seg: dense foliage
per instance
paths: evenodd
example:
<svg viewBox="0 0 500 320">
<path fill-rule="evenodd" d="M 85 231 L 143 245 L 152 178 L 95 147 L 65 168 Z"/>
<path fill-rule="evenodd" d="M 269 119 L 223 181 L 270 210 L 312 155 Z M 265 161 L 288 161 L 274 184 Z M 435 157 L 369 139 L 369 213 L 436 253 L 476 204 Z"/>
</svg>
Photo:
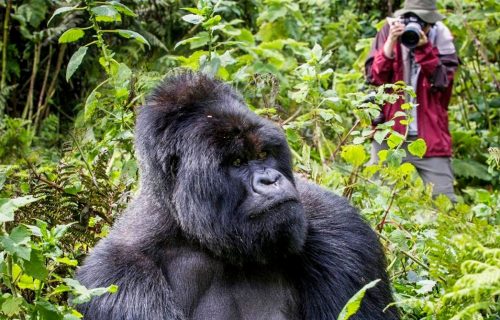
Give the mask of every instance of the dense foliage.
<svg viewBox="0 0 500 320">
<path fill-rule="evenodd" d="M 381 104 L 396 98 L 383 89 L 366 86 L 363 74 L 363 64 L 377 29 L 401 1 L 292 0 L 196 1 L 173 0 L 121 1 L 0 0 L 0 15 L 2 24 L 0 102 L 0 271 L 0 319 L 73 319 L 81 317 L 72 306 L 117 287 L 87 290 L 72 279 L 75 269 L 95 242 L 107 234 L 108 229 L 137 188 L 137 166 L 133 151 L 134 110 L 164 75 L 179 67 L 198 69 L 226 80 L 242 91 L 252 109 L 282 125 L 294 154 L 295 169 L 310 179 L 350 199 L 377 231 L 386 251 L 396 299 L 404 319 L 498 319 L 500 287 L 500 179 L 500 120 L 499 73 L 500 4 L 496 1 L 443 0 L 438 3 L 453 34 L 462 64 L 455 80 L 454 94 L 449 112 L 454 152 L 453 166 L 456 176 L 457 205 L 443 196 L 433 199 L 411 164 L 403 163 L 402 136 L 390 131 L 390 122 L 380 125 L 376 134 L 371 127 L 371 120 L 378 115 Z M 387 133 L 391 149 L 382 153 L 379 165 L 369 164 L 370 136 L 381 141 Z M 425 142 L 416 140 L 409 151 L 419 156 L 425 152 Z M 394 93 L 411 91 L 403 83 L 388 85 Z"/>
</svg>

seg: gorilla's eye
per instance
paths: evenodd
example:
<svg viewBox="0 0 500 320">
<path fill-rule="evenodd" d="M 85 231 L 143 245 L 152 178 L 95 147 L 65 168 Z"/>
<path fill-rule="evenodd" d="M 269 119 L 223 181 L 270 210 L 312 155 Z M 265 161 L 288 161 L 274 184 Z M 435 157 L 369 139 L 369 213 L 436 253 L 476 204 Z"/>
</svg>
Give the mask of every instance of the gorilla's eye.
<svg viewBox="0 0 500 320">
<path fill-rule="evenodd" d="M 267 152 L 263 151 L 261 152 L 257 155 L 257 159 L 260 160 L 264 160 L 266 159 L 268 155 Z"/>
<path fill-rule="evenodd" d="M 239 158 L 238 158 L 234 160 L 232 164 L 233 166 L 238 167 L 242 165 L 242 160 Z"/>
</svg>

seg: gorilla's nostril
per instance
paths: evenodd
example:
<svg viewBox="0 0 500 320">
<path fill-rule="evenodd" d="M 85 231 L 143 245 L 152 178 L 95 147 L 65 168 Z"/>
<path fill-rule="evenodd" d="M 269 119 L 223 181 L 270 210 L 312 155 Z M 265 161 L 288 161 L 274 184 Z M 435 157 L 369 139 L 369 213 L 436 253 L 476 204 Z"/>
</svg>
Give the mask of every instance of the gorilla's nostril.
<svg viewBox="0 0 500 320">
<path fill-rule="evenodd" d="M 271 192 L 275 192 L 274 189 L 279 188 L 281 184 L 280 182 L 283 177 L 279 171 L 272 169 L 266 169 L 266 170 L 255 172 L 252 179 L 252 187 L 255 192 L 262 194 L 267 194 Z"/>
<path fill-rule="evenodd" d="M 260 184 L 269 185 L 274 184 L 280 179 L 280 175 L 271 173 L 264 176 L 262 176 L 258 178 L 258 183 Z"/>
</svg>

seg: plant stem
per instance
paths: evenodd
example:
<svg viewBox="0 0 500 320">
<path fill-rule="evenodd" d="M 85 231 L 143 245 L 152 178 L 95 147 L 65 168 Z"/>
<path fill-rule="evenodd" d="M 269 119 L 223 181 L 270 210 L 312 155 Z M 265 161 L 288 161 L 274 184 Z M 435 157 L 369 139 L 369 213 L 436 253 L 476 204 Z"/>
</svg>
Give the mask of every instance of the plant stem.
<svg viewBox="0 0 500 320">
<path fill-rule="evenodd" d="M 8 0 L 7 2 L 5 14 L 4 18 L 3 31 L 2 57 L 2 71 L 1 76 L 0 89 L 3 89 L 6 85 L 7 69 L 6 71 L 7 63 L 7 51 L 8 39 L 10 18 L 10 14 L 12 7 L 12 0 Z M 0 117 L 2 116 L 3 112 L 4 111 L 0 109 Z"/>
<path fill-rule="evenodd" d="M 64 54 L 66 49 L 66 45 L 64 44 L 60 46 L 60 47 L 57 59 L 56 66 L 55 70 L 53 74 L 52 79 L 49 85 L 47 92 L 47 94 L 43 102 L 43 104 L 40 108 L 41 110 L 40 112 L 42 117 L 44 117 L 44 113 L 48 114 L 48 103 L 54 94 L 56 89 L 57 79 L 63 62 Z M 72 118 L 68 116 L 67 116 L 70 120 Z"/>
<path fill-rule="evenodd" d="M 473 59 L 472 65 L 474 65 L 478 66 L 474 68 L 478 78 L 481 90 L 480 89 L 481 96 L 483 99 L 484 107 L 486 115 L 485 115 L 488 126 L 488 130 L 490 130 L 491 132 L 492 127 L 492 123 L 491 123 L 489 107 L 488 101 L 486 96 L 484 88 L 486 87 L 486 85 L 483 80 L 483 78 L 481 74 L 480 62 L 478 54 L 476 53 L 475 57 Z M 473 63 L 475 62 L 476 64 Z M 499 88 L 498 86 L 497 89 Z"/>
<path fill-rule="evenodd" d="M 338 153 L 340 149 L 346 141 L 347 139 L 353 131 L 357 128 L 361 121 L 359 120 L 361 119 L 357 119 L 353 126 L 341 140 L 333 153 L 329 158 L 330 162 L 334 161 L 336 156 Z"/>
<path fill-rule="evenodd" d="M 377 226 L 377 229 L 379 233 L 381 233 L 385 224 L 388 214 L 391 208 L 395 198 L 396 194 L 396 186 L 394 185 L 391 192 L 389 205 L 388 206 L 385 211 L 383 217 L 381 221 Z"/>
<path fill-rule="evenodd" d="M 107 74 L 109 74 L 110 70 L 111 58 L 106 45 L 102 37 L 103 33 L 98 23 L 97 22 L 94 12 L 91 10 L 92 8 L 91 4 L 89 0 L 85 0 L 86 5 L 86 9 L 90 16 L 90 21 L 92 22 L 92 26 L 96 33 L 97 42 L 96 43 L 97 47 L 101 50 L 102 54 L 102 56 L 107 64 L 104 67 Z"/>
<path fill-rule="evenodd" d="M 12 271 L 13 267 L 12 255 L 8 254 L 6 259 L 7 265 L 7 275 L 8 281 L 4 282 L 9 288 L 11 291 L 13 297 L 22 297 L 18 292 L 15 284 L 16 280 L 13 277 Z M 25 320 L 25 315 L 21 312 L 20 311 L 19 316 L 20 320 Z"/>
<path fill-rule="evenodd" d="M 34 53 L 32 70 L 27 100 L 22 114 L 22 118 L 31 120 L 33 113 L 33 109 L 34 105 L 33 101 L 35 81 L 36 81 L 36 75 L 38 71 L 38 67 L 40 59 L 41 49 L 41 43 L 36 39 Z"/>
<path fill-rule="evenodd" d="M 44 77 L 41 90 L 40 91 L 38 102 L 36 115 L 35 116 L 34 125 L 34 129 L 36 133 L 36 131 L 39 124 L 40 119 L 40 115 L 42 111 L 43 100 L 45 96 L 47 85 L 49 73 L 50 73 L 52 56 L 52 45 L 49 45 L 49 51 L 48 55 L 47 64 L 45 71 Z"/>
</svg>

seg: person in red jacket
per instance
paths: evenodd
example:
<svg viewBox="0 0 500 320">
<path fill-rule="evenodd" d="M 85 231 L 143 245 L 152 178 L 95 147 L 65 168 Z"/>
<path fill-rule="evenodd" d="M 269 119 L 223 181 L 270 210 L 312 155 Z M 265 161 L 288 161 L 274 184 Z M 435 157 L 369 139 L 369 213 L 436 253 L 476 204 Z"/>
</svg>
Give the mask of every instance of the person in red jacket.
<svg viewBox="0 0 500 320">
<path fill-rule="evenodd" d="M 404 118 L 394 118 L 396 112 L 400 111 L 405 99 L 399 99 L 395 104 L 386 104 L 382 109 L 382 114 L 385 121 L 395 119 L 393 129 L 403 135 L 407 134 L 407 142 L 421 138 L 427 143 L 427 151 L 422 159 L 407 153 L 406 161 L 410 162 L 415 166 L 424 182 L 433 184 L 433 195 L 446 194 L 452 201 L 456 201 L 453 186 L 454 179 L 451 164 L 452 147 L 450 133 L 448 127 L 448 106 L 452 91 L 453 78 L 459 62 L 449 29 L 440 21 L 445 18 L 436 10 L 436 0 L 406 0 L 403 9 L 395 12 L 395 18 L 388 18 L 387 22 L 377 34 L 365 66 L 366 77 L 369 83 L 379 85 L 403 81 L 414 88 L 416 99 L 406 96 L 406 100 L 417 106 L 409 111 L 414 120 L 407 126 L 398 122 Z M 372 161 L 378 162 L 377 152 L 388 147 L 385 141 L 381 146 L 373 140 L 372 147 Z M 418 24 L 417 28 L 410 28 L 409 21 Z M 405 33 L 410 29 L 418 36 L 412 38 L 411 32 Z"/>
</svg>

